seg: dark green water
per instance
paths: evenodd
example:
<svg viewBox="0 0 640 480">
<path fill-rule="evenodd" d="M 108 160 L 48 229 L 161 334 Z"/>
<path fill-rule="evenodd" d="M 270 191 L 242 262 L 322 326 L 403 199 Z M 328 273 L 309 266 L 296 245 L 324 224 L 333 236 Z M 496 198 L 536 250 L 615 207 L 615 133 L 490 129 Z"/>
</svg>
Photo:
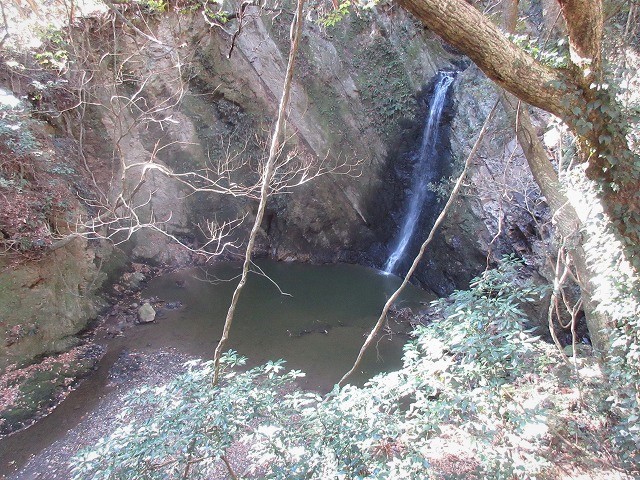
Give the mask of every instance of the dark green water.
<svg viewBox="0 0 640 480">
<path fill-rule="evenodd" d="M 248 357 L 250 366 L 284 357 L 288 367 L 303 370 L 308 374 L 301 382 L 301 387 L 327 392 L 351 366 L 366 336 L 376 320 L 385 302 L 400 283 L 400 279 L 365 267 L 350 265 L 331 265 L 321 266 L 263 261 L 257 264 L 269 278 L 253 273 L 244 289 L 237 309 L 228 347 Z M 143 298 L 157 297 L 168 302 L 182 301 L 183 308 L 164 311 L 155 324 L 139 325 L 127 331 L 125 337 L 117 337 L 107 342 L 108 351 L 97 372 L 81 384 L 53 413 L 30 428 L 0 441 L 0 478 L 25 464 L 28 459 L 61 438 L 87 415 L 100 415 L 99 400 L 111 391 L 107 385 L 109 369 L 123 348 L 150 353 L 171 348 L 183 353 L 204 358 L 211 358 L 222 329 L 230 298 L 237 283 L 240 265 L 220 264 L 205 271 L 200 269 L 184 270 L 153 279 L 142 294 Z M 358 384 L 382 370 L 391 370 L 400 365 L 402 349 L 407 337 L 397 335 L 382 337 L 368 354 L 359 373 L 351 380 Z M 430 294 L 410 285 L 396 305 L 414 307 L 435 298 Z"/>
<path fill-rule="evenodd" d="M 262 261 L 257 264 L 268 277 L 252 274 L 241 296 L 229 341 L 229 347 L 248 357 L 252 365 L 283 357 L 290 368 L 301 369 L 307 373 L 306 387 L 327 392 L 351 366 L 366 335 L 375 322 L 386 300 L 401 282 L 399 278 L 382 274 L 376 270 L 352 265 L 328 265 L 320 266 Z M 161 327 L 149 326 L 148 342 L 173 346 L 187 353 L 209 358 L 220 336 L 229 301 L 237 280 L 209 283 L 205 278 L 231 279 L 239 273 L 238 267 L 227 264 L 217 266 L 206 272 L 199 270 L 182 271 L 152 280 L 143 297 L 157 296 L 168 301 L 182 301 L 184 308 L 166 313 L 160 321 Z M 386 336 L 380 340 L 363 364 L 361 379 L 383 370 L 399 366 L 404 338 Z M 414 307 L 434 297 L 410 285 L 397 305 Z M 176 282 L 185 285 L 178 289 Z"/>
</svg>

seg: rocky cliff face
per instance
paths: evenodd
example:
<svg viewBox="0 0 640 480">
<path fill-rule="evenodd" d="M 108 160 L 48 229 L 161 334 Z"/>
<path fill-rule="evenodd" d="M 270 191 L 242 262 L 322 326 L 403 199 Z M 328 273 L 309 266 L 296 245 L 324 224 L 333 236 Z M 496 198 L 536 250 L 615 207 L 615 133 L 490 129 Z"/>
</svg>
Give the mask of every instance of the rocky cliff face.
<svg viewBox="0 0 640 480">
<path fill-rule="evenodd" d="M 36 261 L 30 261 L 20 265 L 12 265 L 0 258 L 0 315 L 4 337 L 0 347 L 0 371 L 10 364 L 23 364 L 40 355 L 62 352 L 78 344 L 79 340 L 75 335 L 86 327 L 89 320 L 94 318 L 104 303 L 97 294 L 106 276 L 99 268 L 100 254 L 85 241 L 77 240 Z"/>
<path fill-rule="evenodd" d="M 194 259 L 187 249 L 175 246 L 175 239 L 192 249 L 206 247 L 208 226 L 240 218 L 246 220 L 228 238 L 227 257 L 239 251 L 255 208 L 254 192 L 244 196 L 228 193 L 237 185 L 251 186 L 257 182 L 260 162 L 264 158 L 285 71 L 290 14 L 270 15 L 251 6 L 246 8 L 238 36 L 238 21 L 211 28 L 199 13 L 174 12 L 144 19 L 146 34 L 100 16 L 79 20 L 66 47 L 70 62 L 58 71 L 44 69 L 32 77 L 22 75 L 15 64 L 3 72 L 2 86 L 30 104 L 19 112 L 32 123 L 24 131 L 37 132 L 44 141 L 37 151 L 51 151 L 54 175 L 74 207 L 60 209 L 69 218 L 61 234 L 88 233 L 87 218 L 103 223 L 95 232 L 124 245 L 129 257 L 154 263 L 186 264 Z M 383 213 L 370 207 L 387 182 L 384 172 L 393 154 L 389 148 L 403 131 L 403 122 L 413 122 L 418 111 L 417 94 L 438 69 L 449 68 L 456 57 L 446 52 L 439 41 L 401 11 L 388 8 L 353 15 L 326 29 L 312 22 L 306 23 L 289 114 L 288 139 L 285 155 L 296 169 L 309 167 L 306 175 L 322 174 L 310 182 L 298 173 L 291 183 L 303 185 L 285 189 L 271 199 L 259 242 L 258 253 L 279 259 L 324 262 L 364 260 L 364 252 L 378 239 Z M 42 235 L 32 237 L 43 245 L 36 262 L 25 256 L 17 264 L 7 259 L 2 278 L 4 344 L 2 365 L 25 361 L 40 354 L 58 350 L 73 343 L 72 337 L 97 313 L 97 292 L 104 279 L 103 264 L 94 244 L 80 238 L 51 253 L 45 253 L 55 241 L 56 224 L 44 218 Z M 3 165 L 3 187 L 8 195 L 22 195 L 13 184 L 17 173 Z M 5 246 L 25 236 L 14 230 L 2 234 Z M 46 192 L 46 181 L 33 188 L 33 199 Z M 38 163 L 38 155 L 29 155 L 29 162 Z M 157 228 L 140 228 L 153 222 Z"/>
<path fill-rule="evenodd" d="M 418 111 L 417 94 L 438 69 L 451 66 L 454 57 L 446 52 L 438 41 L 400 12 L 391 10 L 350 16 L 334 27 L 324 29 L 313 23 L 306 24 L 289 113 L 287 155 L 296 156 L 294 166 L 309 165 L 309 175 L 325 173 L 314 180 L 272 197 L 259 244 L 260 253 L 282 260 L 329 261 L 359 261 L 367 247 L 377 240 L 381 212 L 371 210 L 372 201 L 387 181 L 382 172 L 394 157 L 388 148 L 402 132 L 404 122 L 413 122 Z M 256 7 L 246 7 L 241 33 L 233 40 L 233 25 L 226 30 L 208 27 L 200 16 L 171 15 L 162 17 L 151 29 L 163 45 L 151 45 L 144 52 L 138 49 L 140 37 L 126 38 L 120 48 L 139 57 L 139 64 L 130 60 L 132 83 L 145 83 L 140 93 L 150 111 L 170 102 L 171 106 L 160 114 L 167 122 L 140 120 L 118 107 L 117 122 L 109 99 L 96 91 L 97 104 L 111 107 L 94 109 L 92 116 L 118 151 L 123 166 L 142 162 L 153 156 L 177 174 L 211 168 L 206 175 L 215 175 L 221 163 L 230 158 L 234 169 L 223 182 L 248 185 L 257 182 L 256 168 L 264 156 L 280 93 L 288 47 L 289 16 L 262 15 Z M 136 198 L 151 198 L 146 214 L 152 209 L 156 219 L 167 219 L 166 228 L 196 247 L 203 244 L 202 226 L 214 219 L 221 222 L 245 216 L 249 226 L 255 204 L 252 198 L 205 192 L 186 197 L 190 189 L 172 179 L 151 172 Z M 171 261 L 158 232 L 137 234 L 134 255 L 156 261 Z M 170 70 L 177 60 L 183 63 L 181 79 Z M 103 144 L 102 138 L 91 138 L 95 132 L 87 131 L 87 144 Z M 132 184 L 140 177 L 132 167 L 127 181 Z M 239 228 L 232 239 L 244 239 L 246 228 Z M 111 70 L 105 71 L 99 83 L 107 85 Z M 124 134 L 120 123 L 124 112 L 128 117 Z M 302 178 L 298 174 L 291 183 L 296 184 Z M 158 59 L 150 64 L 148 55 Z M 117 191 L 122 185 L 108 187 Z"/>
<path fill-rule="evenodd" d="M 88 213 L 87 208 L 80 199 L 89 195 L 90 189 L 86 176 L 82 174 L 82 162 L 69 139 L 54 136 L 52 126 L 37 119 L 27 104 L 4 90 L 4 97 L 0 103 L 0 239 L 0 346 L 0 372 L 10 364 L 23 364 L 41 355 L 65 351 L 78 343 L 76 335 L 95 316 L 103 303 L 98 294 L 116 257 L 111 255 L 113 248 L 100 242 L 74 236 L 75 221 Z M 12 77 L 5 71 L 0 71 L 0 79 L 11 84 Z M 19 92 L 21 85 L 18 81 L 12 83 Z"/>
<path fill-rule="evenodd" d="M 32 98 L 33 114 L 46 121 L 52 137 L 73 147 L 74 168 L 80 173 L 90 193 L 68 192 L 80 203 L 73 218 L 98 218 L 103 224 L 95 231 L 125 246 L 129 258 L 154 263 L 185 264 L 193 260 L 192 249 L 215 249 L 219 245 L 206 242 L 212 227 L 244 217 L 244 221 L 224 240 L 230 243 L 222 256 L 232 256 L 240 251 L 256 205 L 254 186 L 274 119 L 286 64 L 290 15 L 285 11 L 276 16 L 247 5 L 242 20 L 211 27 L 199 13 L 172 12 L 144 19 L 132 18 L 138 29 L 99 17 L 82 20 L 74 29 L 69 49 L 75 60 L 59 77 L 50 72 L 50 86 Z M 380 267 L 386 259 L 386 247 L 398 226 L 394 216 L 406 195 L 407 182 L 393 172 L 421 131 L 429 80 L 441 69 L 456 69 L 465 63 L 402 11 L 389 6 L 347 17 L 333 27 L 323 28 L 309 21 L 305 26 L 289 112 L 288 141 L 282 157 L 297 174 L 284 168 L 279 178 L 294 183 L 271 198 L 259 240 L 258 252 L 280 260 L 364 262 Z M 6 269 L 0 279 L 6 299 L 1 305 L 7 336 L 0 366 L 62 348 L 95 315 L 104 254 L 92 243 L 79 239 L 37 261 Z M 417 278 L 440 294 L 462 286 L 486 263 L 486 252 L 507 252 L 513 243 L 528 251 L 531 221 L 524 221 L 520 232 L 505 232 L 499 219 L 512 213 L 487 181 L 503 174 L 489 165 L 495 158 L 512 163 L 508 148 L 511 139 L 496 126 L 472 172 L 472 183 L 433 245 Z M 475 73 L 463 73 L 455 86 L 456 97 L 450 107 L 452 164 L 443 169 L 453 172 L 470 147 L 487 111 L 486 86 Z M 34 85 L 9 71 L 2 83 L 18 95 L 31 95 Z M 300 172 L 318 177 L 309 182 Z"/>
<path fill-rule="evenodd" d="M 441 230 L 435 247 L 448 261 L 440 264 L 434 275 L 441 279 L 443 287 L 448 288 L 470 278 L 474 271 L 491 265 L 502 256 L 512 254 L 522 258 L 533 271 L 548 275 L 547 252 L 552 227 L 550 212 L 534 181 L 523 154 L 515 138 L 514 119 L 509 119 L 498 102 L 496 113 L 480 146 L 468 172 L 466 185 Z M 451 147 L 456 163 L 453 169 L 456 176 L 472 147 L 485 120 L 498 100 L 498 90 L 474 65 L 459 75 L 456 102 L 459 114 L 454 117 L 451 130 Z"/>
</svg>

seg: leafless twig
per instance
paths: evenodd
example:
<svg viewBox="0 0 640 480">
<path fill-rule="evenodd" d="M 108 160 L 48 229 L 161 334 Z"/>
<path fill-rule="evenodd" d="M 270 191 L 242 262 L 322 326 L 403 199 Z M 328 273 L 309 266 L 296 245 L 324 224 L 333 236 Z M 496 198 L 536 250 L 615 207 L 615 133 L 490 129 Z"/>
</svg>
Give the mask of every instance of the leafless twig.
<svg viewBox="0 0 640 480">
<path fill-rule="evenodd" d="M 228 310 L 222 335 L 215 350 L 214 357 L 214 373 L 213 384 L 217 385 L 219 379 L 220 359 L 227 340 L 234 317 L 235 309 L 242 290 L 247 280 L 255 241 L 265 211 L 271 179 L 276 169 L 276 163 L 278 155 L 282 148 L 281 140 L 284 129 L 292 82 L 296 56 L 302 31 L 304 0 L 298 0 L 296 13 L 291 28 L 291 45 L 282 93 L 278 110 L 278 114 L 271 140 L 271 145 L 268 158 L 263 169 L 260 200 L 254 224 L 250 234 L 243 265 L 242 277 L 235 289 Z"/>
</svg>

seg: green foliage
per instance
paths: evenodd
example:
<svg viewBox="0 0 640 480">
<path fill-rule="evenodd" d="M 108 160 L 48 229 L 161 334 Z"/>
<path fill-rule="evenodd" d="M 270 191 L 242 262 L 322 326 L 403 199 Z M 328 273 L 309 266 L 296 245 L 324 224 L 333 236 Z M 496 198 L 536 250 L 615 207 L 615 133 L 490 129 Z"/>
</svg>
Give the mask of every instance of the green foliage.
<svg viewBox="0 0 640 480">
<path fill-rule="evenodd" d="M 404 59 L 391 50 L 388 43 L 383 39 L 376 39 L 356 56 L 353 64 L 357 67 L 363 65 L 358 80 L 362 99 L 366 109 L 368 110 L 377 130 L 383 134 L 390 134 L 400 118 L 407 115 L 411 116 L 416 105 L 413 89 L 405 68 Z"/>
<path fill-rule="evenodd" d="M 597 188 L 606 202 L 613 226 L 620 232 L 624 232 L 620 239 L 622 248 L 629 252 L 628 258 L 636 270 L 640 270 L 640 255 L 637 255 L 637 240 L 640 236 L 640 213 L 629 206 L 637 201 L 637 183 L 640 176 L 640 155 L 629 146 L 637 143 L 640 133 L 640 103 L 629 100 L 635 97 L 629 90 L 629 78 L 637 74 L 626 67 L 621 67 L 605 60 L 603 80 L 598 83 L 591 84 L 589 92 L 578 92 L 582 97 L 590 99 L 585 106 L 565 104 L 575 116 L 572 126 L 583 147 L 583 160 L 589 155 L 589 162 L 596 165 L 590 177 L 598 180 Z M 629 198 L 616 198 L 620 192 L 628 192 Z"/>
<path fill-rule="evenodd" d="M 205 472 L 223 455 L 235 439 L 257 423 L 281 415 L 279 403 L 282 389 L 302 374 L 294 370 L 283 374 L 283 361 L 272 362 L 240 373 L 231 368 L 244 365 L 245 359 L 230 351 L 223 358 L 222 384 L 212 387 L 213 362 L 190 361 L 188 371 L 165 386 L 139 389 L 127 398 L 120 419 L 120 424 L 112 434 L 76 457 L 73 473 L 75 479 L 153 479 L 180 478 L 192 458 L 201 459 L 191 467 L 189 478 L 206 478 Z M 129 424 L 130 415 L 136 410 L 148 412 L 149 416 L 136 425 Z"/>
<path fill-rule="evenodd" d="M 46 68 L 51 68 L 60 72 L 64 71 L 68 67 L 69 59 L 69 46 L 66 35 L 63 31 L 53 26 L 48 26 L 40 35 L 43 45 L 41 51 L 34 54 L 34 57 L 39 64 Z"/>
<path fill-rule="evenodd" d="M 533 300 L 543 292 L 527 282 L 520 284 L 516 268 L 519 263 L 512 257 L 508 257 L 499 269 L 488 271 L 471 283 L 471 289 L 467 291 L 456 291 L 448 300 L 441 300 L 435 304 L 445 319 L 438 323 L 438 328 L 427 327 L 427 339 L 436 340 L 455 356 L 460 355 L 461 362 L 456 365 L 462 367 L 460 379 L 466 379 L 461 383 L 468 388 L 474 388 L 487 379 L 502 384 L 510 375 L 510 371 L 516 371 L 522 368 L 522 357 L 529 353 L 536 338 L 527 334 L 523 327 L 526 317 L 519 305 Z M 432 338 L 433 329 L 439 338 Z"/>
<path fill-rule="evenodd" d="M 217 24 L 226 24 L 229 20 L 230 13 L 221 9 L 220 7 L 214 8 L 210 7 L 208 3 L 202 6 L 205 15 L 209 22 Z"/>
<path fill-rule="evenodd" d="M 381 2 L 378 0 L 344 0 L 338 4 L 338 8 L 334 8 L 327 12 L 320 14 L 316 21 L 321 25 L 325 27 L 334 27 L 340 23 L 343 19 L 353 12 L 355 17 L 360 17 L 367 11 L 373 10 Z"/>
<path fill-rule="evenodd" d="M 587 96 L 590 100 L 584 109 L 574 107 L 573 113 L 578 117 L 575 127 L 576 133 L 589 143 L 593 157 L 590 161 L 600 170 L 595 177 L 600 179 L 592 184 L 585 180 L 584 167 L 578 167 L 571 178 L 572 189 L 582 193 L 590 214 L 584 225 L 585 250 L 594 276 L 592 280 L 595 289 L 592 295 L 598 304 L 598 314 L 607 319 L 606 329 L 602 334 L 607 340 L 605 356 L 607 376 L 611 384 L 608 411 L 614 423 L 616 448 L 629 466 L 640 462 L 640 431 L 638 420 L 640 416 L 640 280 L 638 276 L 640 265 L 637 240 L 640 236 L 640 213 L 632 206 L 638 202 L 637 186 L 640 175 L 640 155 L 628 146 L 636 144 L 640 129 L 640 107 L 636 96 L 629 92 L 630 79 L 638 74 L 630 69 L 608 61 L 605 66 L 605 81 L 590 86 L 591 90 Z M 605 213 L 599 197 L 604 197 L 609 207 Z"/>
<path fill-rule="evenodd" d="M 0 147 L 0 151 L 6 149 L 14 156 L 22 157 L 39 149 L 40 145 L 28 127 L 25 115 L 20 112 L 9 110 L 4 110 L 0 107 L 0 141 L 5 148 Z"/>
<path fill-rule="evenodd" d="M 27 179 L 21 178 L 23 179 L 17 178 L 6 178 L 0 174 L 0 188 L 8 188 L 14 189 L 18 192 L 21 193 L 28 183 Z"/>
<path fill-rule="evenodd" d="M 553 68 L 565 68 L 570 64 L 569 55 L 569 50 L 566 39 L 562 39 L 550 46 L 541 46 L 539 40 L 526 35 L 508 35 L 512 42 L 540 62 Z"/>
<path fill-rule="evenodd" d="M 168 0 L 140 0 L 140 5 L 145 8 L 148 13 L 152 15 L 157 15 L 165 13 L 168 9 Z"/>
<path fill-rule="evenodd" d="M 184 14 L 201 11 L 205 19 L 211 24 L 226 24 L 229 20 L 230 13 L 223 9 L 222 1 L 214 0 L 189 0 L 183 2 L 179 12 Z"/>
<path fill-rule="evenodd" d="M 447 177 L 443 177 L 437 181 L 428 183 L 427 186 L 428 189 L 435 194 L 438 201 L 445 201 L 447 200 L 456 181 L 457 176 L 453 175 Z"/>
<path fill-rule="evenodd" d="M 339 23 L 342 19 L 348 15 L 350 11 L 350 7 L 352 3 L 351 0 L 345 0 L 339 4 L 338 8 L 331 11 L 323 15 L 318 19 L 318 23 L 326 27 L 332 27 Z"/>
<path fill-rule="evenodd" d="M 214 461 L 224 455 L 235 440 L 250 444 L 250 460 L 261 478 L 282 479 L 346 479 L 431 478 L 429 454 L 445 438 L 464 439 L 465 452 L 479 460 L 481 474 L 488 478 L 534 477 L 546 463 L 537 453 L 548 432 L 548 413 L 543 406 L 544 395 L 521 380 L 535 372 L 543 376 L 549 362 L 524 326 L 526 317 L 520 307 L 541 292 L 520 277 L 518 263 L 508 258 L 499 270 L 489 271 L 473 282 L 471 289 L 435 303 L 433 308 L 443 316 L 442 320 L 416 330 L 415 339 L 407 345 L 402 370 L 377 376 L 361 388 L 349 385 L 322 398 L 314 393 L 292 390 L 290 383 L 299 373 L 281 374 L 281 360 L 239 374 L 229 367 L 245 362 L 232 352 L 225 357 L 224 383 L 217 387 L 210 386 L 212 363 L 192 362 L 189 371 L 165 387 L 140 390 L 128 399 L 119 426 L 110 436 L 76 458 L 74 478 L 175 478 L 182 474 L 189 459 L 200 459 L 189 472 L 189 478 L 205 478 Z M 148 418 L 128 425 L 133 409 L 148 411 Z"/>
<path fill-rule="evenodd" d="M 68 52 L 64 50 L 58 50 L 54 51 L 45 51 L 41 53 L 36 53 L 34 56 L 40 65 L 47 67 L 53 67 L 61 70 L 65 68 L 66 64 L 68 61 Z"/>
<path fill-rule="evenodd" d="M 610 385 L 607 409 L 614 420 L 615 442 L 618 450 L 628 465 L 638 464 L 640 460 L 640 403 L 640 302 L 637 297 L 640 290 L 640 279 L 624 255 L 623 247 L 611 230 L 611 226 L 602 212 L 596 211 L 585 224 L 585 232 L 588 239 L 584 246 L 594 275 L 593 284 L 598 286 L 592 294 L 598 305 L 598 313 L 608 319 L 609 323 L 605 328 L 609 343 L 607 347 L 605 368 Z M 585 184 L 579 184 L 586 193 L 590 190 Z"/>
<path fill-rule="evenodd" d="M 55 174 L 59 175 L 68 176 L 75 175 L 76 173 L 75 169 L 64 162 L 60 162 L 55 164 L 50 167 L 49 172 Z"/>
</svg>

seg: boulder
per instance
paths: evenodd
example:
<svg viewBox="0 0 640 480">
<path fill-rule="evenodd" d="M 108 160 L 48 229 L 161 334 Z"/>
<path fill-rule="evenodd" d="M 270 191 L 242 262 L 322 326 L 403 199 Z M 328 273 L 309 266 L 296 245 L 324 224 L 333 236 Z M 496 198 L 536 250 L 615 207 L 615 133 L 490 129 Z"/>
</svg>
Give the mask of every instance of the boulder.
<svg viewBox="0 0 640 480">
<path fill-rule="evenodd" d="M 156 317 L 156 312 L 149 302 L 142 305 L 138 310 L 138 316 L 140 323 L 149 323 L 154 321 Z"/>
<path fill-rule="evenodd" d="M 136 272 L 132 273 L 128 280 L 128 285 L 130 289 L 134 290 L 138 290 L 140 287 L 141 283 L 145 281 L 146 279 L 145 275 L 143 273 L 139 272 Z"/>
</svg>

